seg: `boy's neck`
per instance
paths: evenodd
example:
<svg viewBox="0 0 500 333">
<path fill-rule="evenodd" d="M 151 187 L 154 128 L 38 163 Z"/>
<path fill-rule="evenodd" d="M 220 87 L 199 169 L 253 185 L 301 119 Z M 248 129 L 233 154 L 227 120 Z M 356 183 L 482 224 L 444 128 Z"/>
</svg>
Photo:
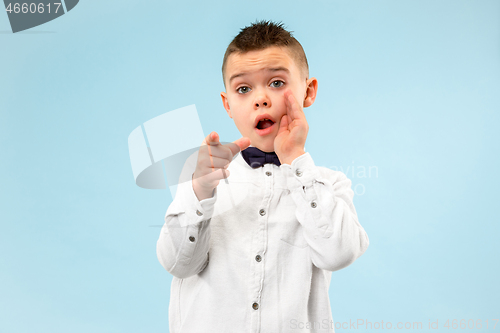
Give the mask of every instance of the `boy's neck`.
<svg viewBox="0 0 500 333">
<path fill-rule="evenodd" d="M 258 148 L 254 146 L 251 144 L 250 143 L 249 147 L 253 147 L 259 149 L 260 151 L 260 148 Z M 262 151 L 263 150 L 261 150 L 261 151 Z M 273 152 L 274 152 L 274 151 L 273 150 Z"/>
</svg>

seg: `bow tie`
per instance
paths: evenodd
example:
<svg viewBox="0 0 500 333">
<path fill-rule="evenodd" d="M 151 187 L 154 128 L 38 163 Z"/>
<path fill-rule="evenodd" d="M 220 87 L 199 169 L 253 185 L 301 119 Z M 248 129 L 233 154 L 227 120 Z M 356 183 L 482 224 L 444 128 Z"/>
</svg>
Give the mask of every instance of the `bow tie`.
<svg viewBox="0 0 500 333">
<path fill-rule="evenodd" d="M 260 167 L 264 164 L 268 163 L 272 163 L 278 166 L 281 164 L 277 155 L 275 152 L 268 153 L 264 152 L 259 149 L 255 147 L 249 147 L 241 151 L 242 157 L 246 161 L 248 165 L 255 169 Z"/>
</svg>

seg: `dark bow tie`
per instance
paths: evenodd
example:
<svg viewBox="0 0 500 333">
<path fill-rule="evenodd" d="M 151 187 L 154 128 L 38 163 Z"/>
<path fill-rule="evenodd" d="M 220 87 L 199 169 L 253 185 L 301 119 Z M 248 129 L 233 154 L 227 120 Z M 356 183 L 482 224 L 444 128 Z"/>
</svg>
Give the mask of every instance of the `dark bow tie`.
<svg viewBox="0 0 500 333">
<path fill-rule="evenodd" d="M 259 149 L 255 147 L 249 147 L 241 151 L 242 157 L 246 161 L 248 165 L 255 169 L 260 167 L 264 164 L 268 163 L 272 163 L 278 166 L 281 164 L 277 155 L 275 152 L 268 153 L 264 152 Z"/>
</svg>

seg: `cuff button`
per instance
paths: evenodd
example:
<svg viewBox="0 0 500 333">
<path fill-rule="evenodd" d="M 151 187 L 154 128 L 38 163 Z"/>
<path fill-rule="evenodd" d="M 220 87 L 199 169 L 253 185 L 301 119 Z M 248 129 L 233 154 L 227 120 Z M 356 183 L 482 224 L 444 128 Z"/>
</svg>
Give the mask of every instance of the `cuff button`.
<svg viewBox="0 0 500 333">
<path fill-rule="evenodd" d="M 197 209 L 196 213 L 198 216 L 202 216 L 203 214 L 198 210 Z"/>
</svg>

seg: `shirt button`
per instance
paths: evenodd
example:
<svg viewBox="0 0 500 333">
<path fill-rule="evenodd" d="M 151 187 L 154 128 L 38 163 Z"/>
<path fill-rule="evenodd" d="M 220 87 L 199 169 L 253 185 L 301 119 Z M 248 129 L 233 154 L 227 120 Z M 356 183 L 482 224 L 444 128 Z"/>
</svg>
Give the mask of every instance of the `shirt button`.
<svg viewBox="0 0 500 333">
<path fill-rule="evenodd" d="M 189 240 L 190 242 L 194 242 L 195 241 L 195 237 L 191 236 L 190 235 Z"/>
<path fill-rule="evenodd" d="M 299 177 L 301 177 L 303 173 L 301 172 L 303 171 L 297 170 L 296 171 L 296 175 Z"/>
<path fill-rule="evenodd" d="M 253 303 L 252 306 L 253 309 L 256 310 L 259 308 L 259 304 L 257 303 Z"/>
<path fill-rule="evenodd" d="M 255 259 L 257 262 L 261 262 L 262 258 L 260 255 L 257 255 L 255 258 Z"/>
<path fill-rule="evenodd" d="M 317 204 L 313 201 L 312 203 L 311 201 L 311 206 L 312 208 L 316 208 L 317 206 Z"/>
<path fill-rule="evenodd" d="M 267 176 L 271 176 L 273 174 L 271 172 L 267 171 L 266 174 Z"/>
<path fill-rule="evenodd" d="M 198 210 L 197 209 L 196 213 L 198 216 L 202 216 L 203 214 Z"/>
<path fill-rule="evenodd" d="M 260 215 L 263 216 L 266 214 L 265 210 L 263 209 L 262 208 L 259 212 Z"/>
</svg>

